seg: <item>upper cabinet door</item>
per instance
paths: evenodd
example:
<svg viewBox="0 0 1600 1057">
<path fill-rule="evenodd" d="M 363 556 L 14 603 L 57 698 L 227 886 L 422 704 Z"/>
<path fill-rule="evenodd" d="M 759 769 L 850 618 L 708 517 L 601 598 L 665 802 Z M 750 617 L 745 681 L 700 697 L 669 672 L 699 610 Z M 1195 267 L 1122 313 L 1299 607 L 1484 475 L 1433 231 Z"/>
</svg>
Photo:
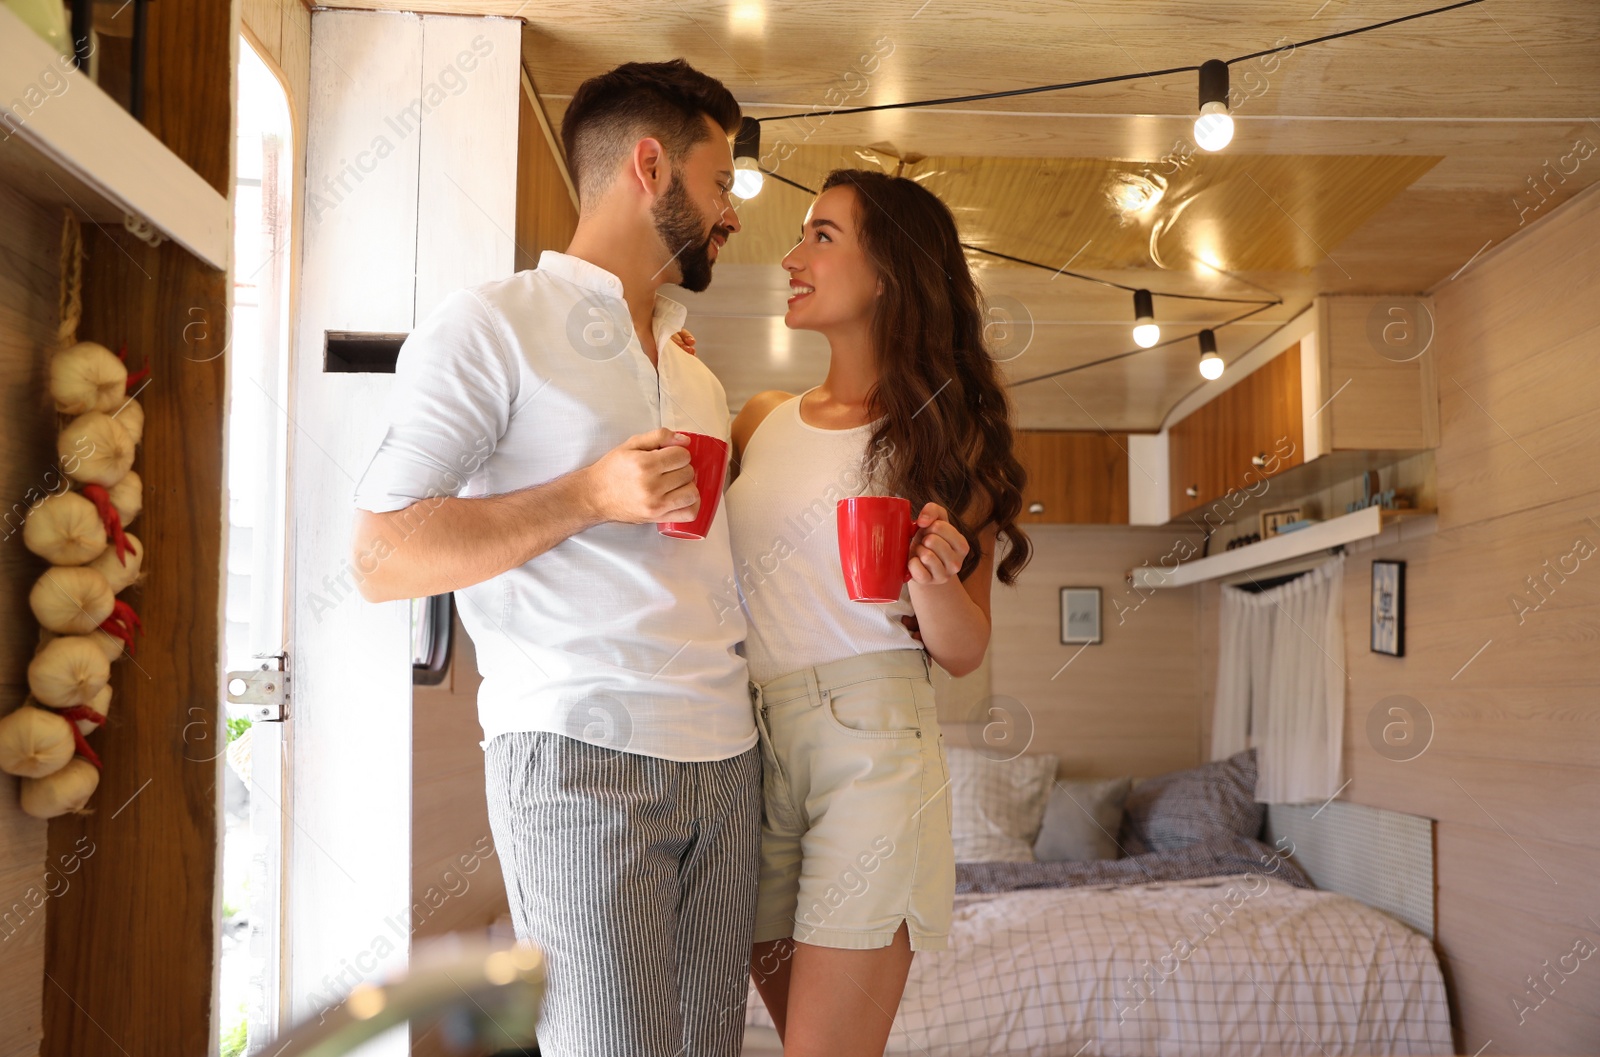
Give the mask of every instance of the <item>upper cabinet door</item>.
<svg viewBox="0 0 1600 1057">
<path fill-rule="evenodd" d="M 1019 431 L 1016 435 L 1016 454 L 1028 475 L 1019 523 L 1128 524 L 1128 472 L 1127 435 L 1088 431 Z"/>
<path fill-rule="evenodd" d="M 1303 463 L 1301 348 L 1296 344 L 1169 428 L 1170 514 L 1176 517 L 1212 503 L 1233 491 L 1248 489 L 1264 477 Z"/>
</svg>

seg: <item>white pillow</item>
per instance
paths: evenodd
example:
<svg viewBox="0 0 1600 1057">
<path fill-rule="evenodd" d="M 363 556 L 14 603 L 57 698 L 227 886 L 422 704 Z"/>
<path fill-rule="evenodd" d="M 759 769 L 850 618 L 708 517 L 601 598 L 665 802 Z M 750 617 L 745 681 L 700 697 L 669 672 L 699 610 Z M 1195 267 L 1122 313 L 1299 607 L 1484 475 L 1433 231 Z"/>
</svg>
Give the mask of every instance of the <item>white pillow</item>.
<svg viewBox="0 0 1600 1057">
<path fill-rule="evenodd" d="M 947 750 L 955 859 L 959 862 L 1035 862 L 1033 843 L 1037 837 L 1059 761 L 1056 755 L 1024 755 L 1007 761 L 995 761 L 979 751 L 952 747 Z"/>
</svg>

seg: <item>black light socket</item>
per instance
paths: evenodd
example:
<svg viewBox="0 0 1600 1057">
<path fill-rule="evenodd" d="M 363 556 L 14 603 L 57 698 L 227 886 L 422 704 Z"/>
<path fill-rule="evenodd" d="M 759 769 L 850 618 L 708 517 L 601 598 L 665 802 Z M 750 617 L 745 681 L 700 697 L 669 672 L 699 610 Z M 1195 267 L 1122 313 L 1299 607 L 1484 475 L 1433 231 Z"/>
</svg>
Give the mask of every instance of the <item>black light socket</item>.
<svg viewBox="0 0 1600 1057">
<path fill-rule="evenodd" d="M 1154 320 L 1152 293 L 1147 289 L 1139 289 L 1134 291 L 1134 311 L 1136 321 L 1147 320 Z"/>
<path fill-rule="evenodd" d="M 1211 59 L 1202 64 L 1199 71 L 1199 106 L 1203 107 L 1209 102 L 1220 102 L 1227 105 L 1230 90 L 1228 65 L 1223 60 Z"/>
<path fill-rule="evenodd" d="M 758 159 L 760 152 L 760 124 L 756 119 L 746 116 L 741 119 L 740 126 L 734 141 L 734 155 L 735 159 L 743 157 Z"/>
</svg>

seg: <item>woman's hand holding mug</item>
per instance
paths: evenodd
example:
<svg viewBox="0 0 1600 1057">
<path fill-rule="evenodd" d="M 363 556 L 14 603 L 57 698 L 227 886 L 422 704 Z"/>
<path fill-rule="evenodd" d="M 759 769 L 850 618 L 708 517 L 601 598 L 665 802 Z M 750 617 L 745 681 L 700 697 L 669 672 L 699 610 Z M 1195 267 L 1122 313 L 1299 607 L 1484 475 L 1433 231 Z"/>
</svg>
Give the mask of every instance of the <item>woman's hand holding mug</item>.
<svg viewBox="0 0 1600 1057">
<path fill-rule="evenodd" d="M 908 566 L 912 583 L 924 585 L 940 585 L 957 578 L 970 550 L 967 541 L 948 519 L 948 512 L 940 505 L 931 502 L 926 504 L 917 518 L 918 536 L 913 539 Z"/>
</svg>

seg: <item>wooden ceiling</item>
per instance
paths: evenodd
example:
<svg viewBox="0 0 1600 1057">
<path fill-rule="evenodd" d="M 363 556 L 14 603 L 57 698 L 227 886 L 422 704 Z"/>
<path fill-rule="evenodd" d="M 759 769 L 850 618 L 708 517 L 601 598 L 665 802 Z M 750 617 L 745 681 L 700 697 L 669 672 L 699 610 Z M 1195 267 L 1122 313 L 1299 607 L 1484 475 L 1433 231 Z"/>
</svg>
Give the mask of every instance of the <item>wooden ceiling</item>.
<svg viewBox="0 0 1600 1057">
<path fill-rule="evenodd" d="M 1160 0 L 896 0 L 892 3 L 680 0 L 323 0 L 330 6 L 498 15 L 523 19 L 523 62 L 553 126 L 581 80 L 623 61 L 682 57 L 726 82 L 749 115 L 763 117 L 1120 75 L 1272 50 L 1272 54 L 1232 65 L 1236 132 L 1226 151 L 1210 155 L 1191 147 L 1197 76 L 1191 73 L 937 108 L 766 121 L 762 147 L 783 175 L 812 187 L 835 165 L 898 166 L 946 199 L 971 244 L 1149 289 L 1219 297 L 1281 299 L 1283 303 L 1218 333 L 1229 362 L 1323 293 L 1429 291 L 1600 176 L 1600 56 L 1600 5 L 1591 0 L 1494 0 L 1354 37 L 1290 49 L 1286 44 L 1439 6 L 1437 0 L 1220 0 L 1201 5 Z M 1192 340 L 1044 381 L 1026 380 L 1130 350 L 1131 298 L 1124 292 L 974 255 L 986 292 L 1014 320 L 1004 365 L 1025 427 L 1151 431 L 1199 380 Z M 782 326 L 785 279 L 776 262 L 792 242 L 809 197 L 772 180 L 739 211 L 745 230 L 727 246 L 710 291 L 685 296 L 703 357 L 722 375 L 735 408 L 755 390 L 813 385 L 826 370 L 826 342 Z M 1249 306 L 1157 298 L 1157 315 L 1171 336 L 1220 322 Z M 1160 200 L 1141 212 L 1129 209 L 1128 189 L 1155 174 L 1167 179 Z"/>
</svg>

